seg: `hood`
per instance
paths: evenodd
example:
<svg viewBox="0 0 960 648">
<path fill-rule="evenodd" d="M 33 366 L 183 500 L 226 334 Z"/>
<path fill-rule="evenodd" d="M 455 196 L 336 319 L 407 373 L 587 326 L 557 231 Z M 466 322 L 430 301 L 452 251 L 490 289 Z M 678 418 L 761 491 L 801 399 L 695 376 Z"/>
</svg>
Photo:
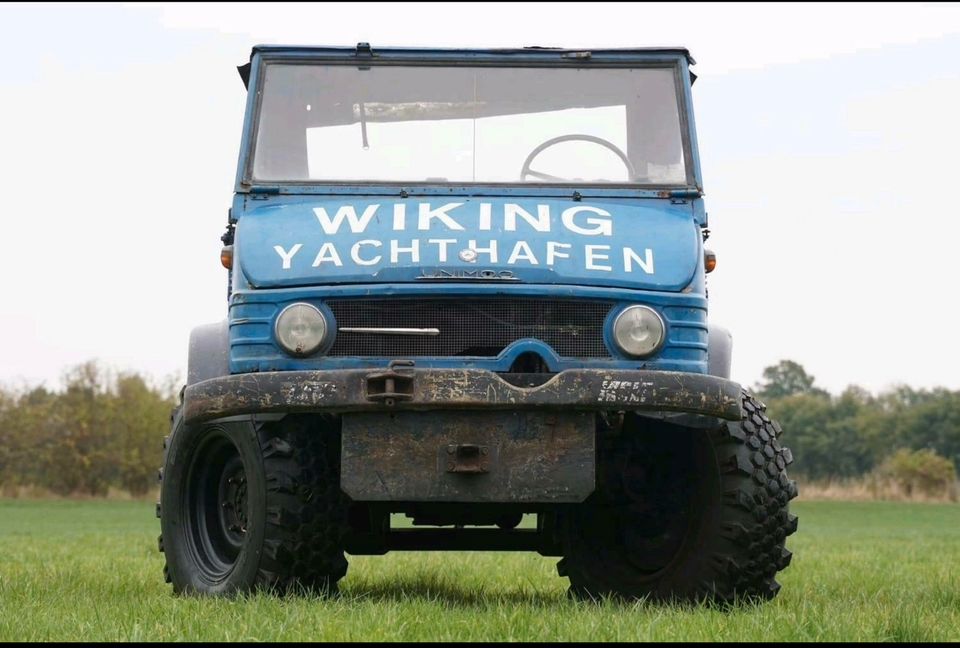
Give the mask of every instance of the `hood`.
<svg viewBox="0 0 960 648">
<path fill-rule="evenodd" d="M 513 282 L 607 286 L 679 292 L 692 281 L 700 260 L 700 235 L 689 204 L 672 204 L 669 199 L 570 200 L 535 198 L 470 198 L 425 196 L 421 198 L 332 198 L 297 197 L 291 202 L 266 205 L 246 211 L 237 225 L 237 259 L 247 281 L 258 289 L 324 284 L 430 282 Z"/>
</svg>

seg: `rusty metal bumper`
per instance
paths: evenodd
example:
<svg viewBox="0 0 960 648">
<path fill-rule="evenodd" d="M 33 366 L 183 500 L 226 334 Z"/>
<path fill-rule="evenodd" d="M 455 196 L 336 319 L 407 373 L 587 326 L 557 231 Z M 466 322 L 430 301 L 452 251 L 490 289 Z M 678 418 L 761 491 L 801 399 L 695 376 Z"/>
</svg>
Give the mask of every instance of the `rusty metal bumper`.
<svg viewBox="0 0 960 648">
<path fill-rule="evenodd" d="M 741 415 L 740 385 L 729 380 L 702 374 L 644 370 L 577 369 L 560 372 L 539 387 L 516 387 L 493 372 L 475 369 L 438 369 L 403 367 L 393 363 L 389 369 L 363 369 L 320 371 L 291 371 L 238 374 L 210 379 L 188 386 L 184 393 L 184 416 L 188 424 L 236 415 L 256 413 L 353 412 L 412 410 L 622 410 L 646 412 L 681 412 L 738 420 Z"/>
</svg>

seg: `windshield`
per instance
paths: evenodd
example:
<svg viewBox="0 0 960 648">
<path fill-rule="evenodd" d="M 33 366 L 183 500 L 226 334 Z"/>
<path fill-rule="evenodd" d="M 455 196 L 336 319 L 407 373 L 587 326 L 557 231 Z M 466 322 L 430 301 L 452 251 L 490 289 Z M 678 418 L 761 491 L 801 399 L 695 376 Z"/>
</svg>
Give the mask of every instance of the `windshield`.
<svg viewBox="0 0 960 648">
<path fill-rule="evenodd" d="M 266 64 L 252 172 L 256 181 L 321 181 L 465 183 L 538 183 L 676 185 L 688 184 L 674 67 L 615 68 L 469 67 L 370 65 Z"/>
</svg>

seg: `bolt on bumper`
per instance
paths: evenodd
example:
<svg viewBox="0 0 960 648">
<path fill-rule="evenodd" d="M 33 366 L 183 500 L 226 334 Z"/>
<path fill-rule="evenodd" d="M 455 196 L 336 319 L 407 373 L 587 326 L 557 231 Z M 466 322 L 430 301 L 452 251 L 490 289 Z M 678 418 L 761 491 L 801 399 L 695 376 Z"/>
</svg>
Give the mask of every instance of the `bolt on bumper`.
<svg viewBox="0 0 960 648">
<path fill-rule="evenodd" d="M 575 369 L 560 372 L 542 385 L 535 387 L 516 387 L 489 370 L 411 368 L 393 362 L 389 368 L 316 371 L 285 371 L 239 374 L 210 379 L 187 386 L 184 393 L 184 415 L 186 423 L 195 423 L 242 414 L 329 412 L 333 413 L 405 410 L 456 410 L 460 409 L 539 410 L 552 409 L 681 412 L 738 421 L 741 416 L 741 386 L 734 382 L 706 374 L 644 370 Z"/>
</svg>

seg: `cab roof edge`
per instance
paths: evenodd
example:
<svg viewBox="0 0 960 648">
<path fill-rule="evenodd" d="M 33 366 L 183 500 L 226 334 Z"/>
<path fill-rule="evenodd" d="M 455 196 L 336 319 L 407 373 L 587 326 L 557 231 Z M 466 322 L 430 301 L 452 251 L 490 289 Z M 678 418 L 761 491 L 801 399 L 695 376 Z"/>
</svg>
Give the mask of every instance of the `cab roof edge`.
<svg viewBox="0 0 960 648">
<path fill-rule="evenodd" d="M 569 48 L 538 46 L 525 46 L 521 48 L 485 48 L 463 49 L 441 48 L 412 48 L 388 47 L 377 50 L 389 52 L 393 51 L 398 52 L 421 49 L 438 53 L 444 53 L 470 51 L 478 52 L 501 53 L 541 51 L 560 54 L 562 56 L 571 54 L 581 58 L 587 58 L 595 52 L 612 52 L 616 53 L 637 52 L 678 52 L 684 55 L 689 65 L 695 65 L 696 61 L 687 49 L 683 47 L 616 48 Z M 253 55 L 258 51 L 275 51 L 292 49 L 321 51 L 334 50 L 347 52 L 351 50 L 355 53 L 369 53 L 373 50 L 368 42 L 360 42 L 354 48 L 344 47 L 270 45 L 266 44 L 260 44 L 253 46 L 250 56 L 252 61 Z M 251 61 L 236 67 L 246 90 L 249 89 L 249 82 Z M 696 79 L 696 75 L 691 71 L 691 85 Z"/>
</svg>

